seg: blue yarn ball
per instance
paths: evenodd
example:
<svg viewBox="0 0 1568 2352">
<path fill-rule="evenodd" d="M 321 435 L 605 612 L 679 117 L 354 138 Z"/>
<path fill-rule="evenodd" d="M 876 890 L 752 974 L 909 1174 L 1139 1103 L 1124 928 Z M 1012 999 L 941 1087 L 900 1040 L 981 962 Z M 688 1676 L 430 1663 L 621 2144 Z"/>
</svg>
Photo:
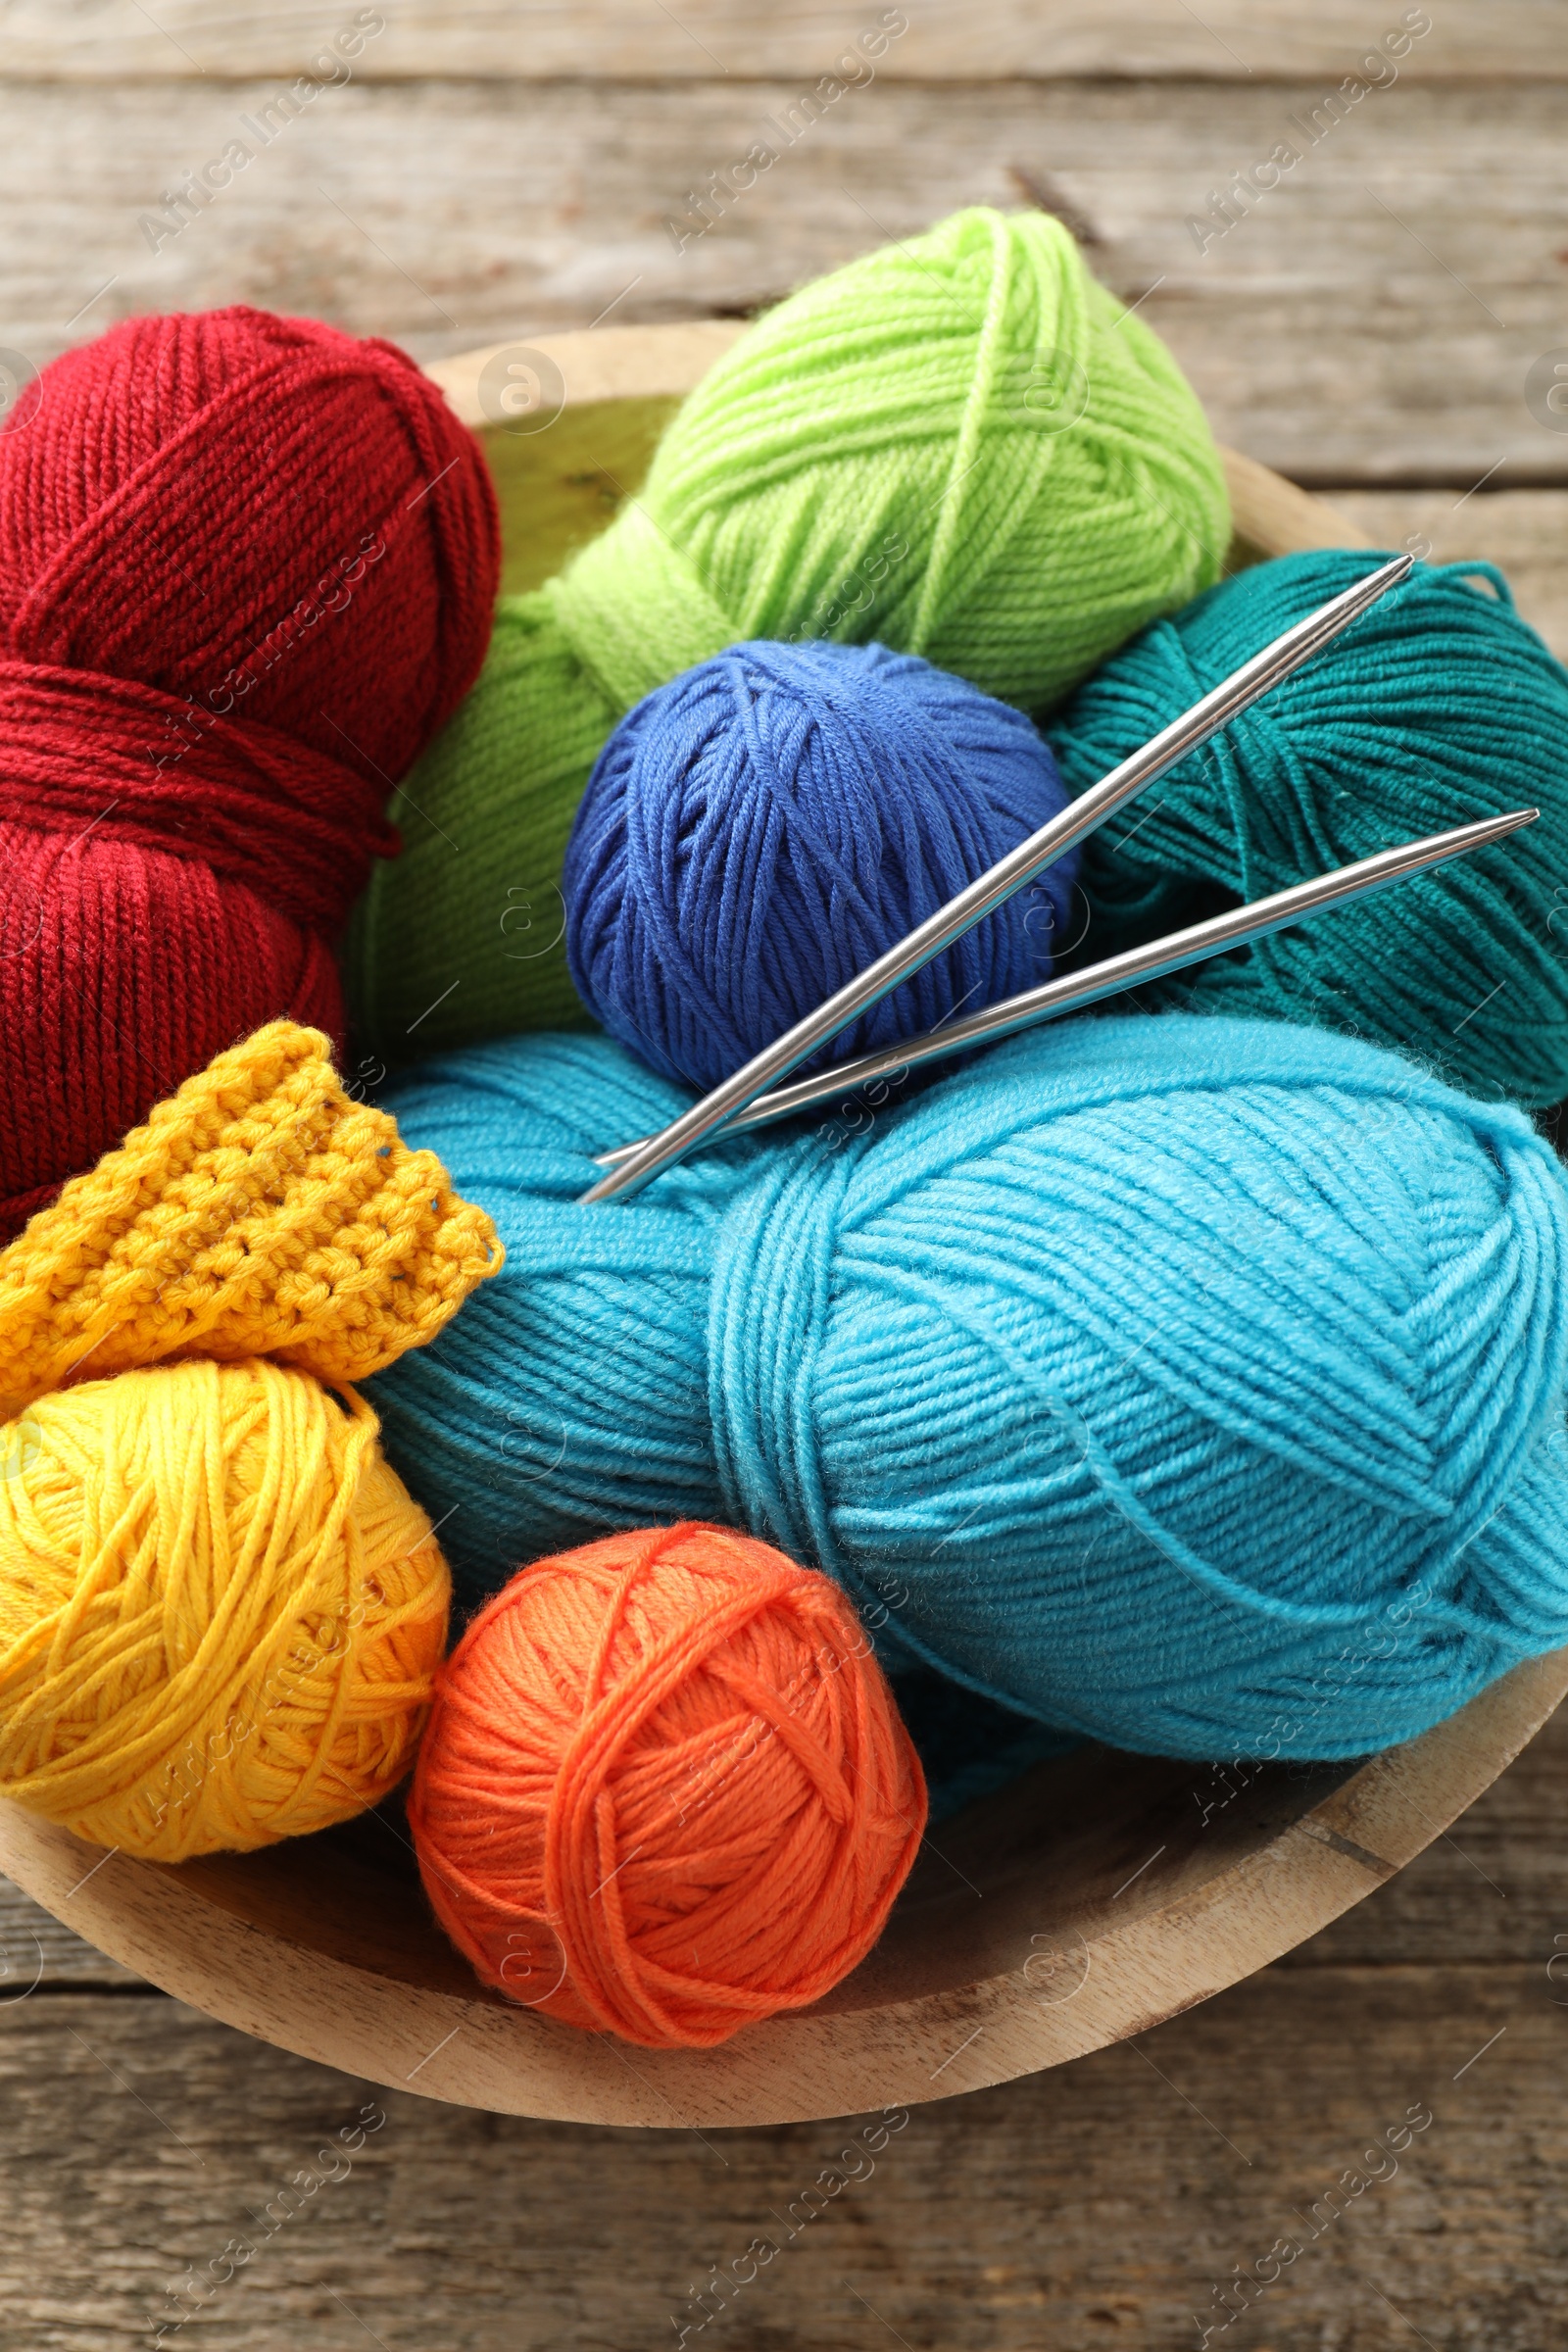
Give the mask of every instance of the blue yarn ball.
<svg viewBox="0 0 1568 2352">
<path fill-rule="evenodd" d="M 1052 756 L 1027 716 L 919 659 L 875 646 L 756 642 L 734 646 L 647 697 L 620 723 L 598 760 L 572 828 L 564 874 L 568 968 L 583 1002 L 612 1035 L 663 1074 L 709 1089 L 776 1038 L 1066 805 Z M 845 1031 L 821 1058 L 841 1059 L 928 1030 L 961 1006 L 973 1010 L 1050 977 L 1053 943 L 1065 935 L 1074 866 L 1070 855 Z"/>
<path fill-rule="evenodd" d="M 1276 1024 L 1178 1015 L 1082 1020 L 1013 1038 L 834 1152 L 820 1139 L 731 1138 L 624 1204 L 579 1207 L 596 1148 L 660 1125 L 686 1098 L 599 1038 L 533 1037 L 482 1047 L 427 1067 L 386 1097 L 410 1144 L 439 1150 L 459 1189 L 496 1218 L 509 1257 L 441 1337 L 371 1382 L 391 1457 L 436 1519 L 467 1602 L 527 1559 L 623 1525 L 705 1516 L 740 1525 L 836 1575 L 898 1649 L 1040 1721 L 1148 1753 L 1346 1758 L 1413 1737 L 1519 1660 L 1568 1642 L 1568 1184 L 1522 1113 L 1464 1098 L 1414 1064 L 1348 1038 Z"/>
</svg>

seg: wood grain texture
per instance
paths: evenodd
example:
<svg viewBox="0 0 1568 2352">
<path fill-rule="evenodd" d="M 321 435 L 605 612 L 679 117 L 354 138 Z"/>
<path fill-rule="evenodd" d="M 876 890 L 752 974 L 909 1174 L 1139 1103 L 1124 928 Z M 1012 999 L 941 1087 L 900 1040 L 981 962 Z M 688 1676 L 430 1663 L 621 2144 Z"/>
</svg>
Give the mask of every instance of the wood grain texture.
<svg viewBox="0 0 1568 2352">
<path fill-rule="evenodd" d="M 213 1855 L 173 1871 L 92 1847 L 13 1806 L 0 1806 L 0 1863 L 24 1888 L 107 1952 L 206 2012 L 298 2054 L 396 2083 L 418 2073 L 427 2095 L 505 2112 L 595 2123 L 715 2127 L 827 2117 L 866 2101 L 942 2099 L 1063 2062 L 1143 2032 L 1268 1963 L 1384 1884 L 1475 1799 L 1540 1727 L 1568 1687 L 1568 1651 L 1523 1666 L 1420 1740 L 1359 1767 L 1264 1768 L 1229 1777 L 1088 1748 L 1042 1767 L 929 1838 L 874 1952 L 809 2011 L 771 2017 L 714 2051 L 644 2050 L 635 2064 L 609 2038 L 573 2036 L 476 1985 L 436 1931 L 414 1879 L 409 1838 L 388 1810 L 333 1833 L 244 1856 Z M 670 400 L 699 380 L 734 329 L 711 323 L 569 333 L 523 355 L 519 415 L 496 396 L 518 346 L 462 354 L 440 369 L 459 414 L 479 428 L 487 454 L 538 450 L 542 464 L 532 476 L 497 475 L 504 546 L 536 542 L 538 493 L 607 478 L 599 452 L 608 433 L 619 466 L 648 452 Z M 1251 460 L 1224 452 L 1235 525 L 1234 554 L 1251 560 L 1356 537 L 1344 517 Z M 558 1956 L 541 1954 L 543 1990 Z"/>
<path fill-rule="evenodd" d="M 850 2142 L 857 2126 L 676 2135 L 557 2127 L 435 2106 L 267 2049 L 154 1993 L 119 2000 L 81 1984 L 96 1956 L 60 1966 L 57 1929 L 13 1892 L 0 1910 L 7 1953 L 35 1931 L 57 1956 L 30 1999 L 0 1984 L 0 2067 L 8 2122 L 0 2174 L 9 2225 L 0 2255 L 0 2352 L 78 2352 L 141 2341 L 184 2307 L 164 2290 L 267 2229 L 266 2207 L 296 2173 L 340 2171 L 315 2154 L 370 2100 L 389 2116 L 342 2177 L 313 2192 L 180 2338 L 239 2352 L 347 2352 L 371 2330 L 389 2352 L 619 2352 L 676 2341 L 669 2320 L 697 2318 L 688 2296 L 762 2233 L 797 2233 L 722 2320 L 686 2341 L 749 2352 L 862 2352 L 887 2338 L 860 2296 L 917 2352 L 1080 2352 L 1196 2345 L 1193 2312 L 1214 2316 L 1213 2285 L 1298 2227 L 1378 2130 L 1423 2099 L 1437 2118 L 1384 2181 L 1306 2246 L 1252 2316 L 1212 2340 L 1245 2352 L 1397 2352 L 1417 2340 L 1371 2283 L 1441 2352 L 1547 2352 L 1568 2279 L 1559 2185 L 1568 2148 L 1560 2097 L 1568 2000 L 1568 1878 L 1561 1828 L 1568 1715 L 1563 1711 L 1465 1818 L 1376 1895 L 1278 1966 L 1186 2017 L 1067 2070 L 920 2111 L 808 2226 L 808 2189 Z"/>
<path fill-rule="evenodd" d="M 776 125 L 799 94 L 791 83 L 655 87 L 445 83 L 326 89 L 155 254 L 143 225 L 185 171 L 216 157 L 276 99 L 274 84 L 182 82 L 146 87 L 12 86 L 0 98 L 0 342 L 34 365 L 128 312 L 251 300 L 394 335 L 423 358 L 556 327 L 745 312 L 891 236 L 906 237 L 964 202 L 1018 203 L 1023 184 L 1056 191 L 1095 236 L 1094 266 L 1164 334 L 1193 377 L 1221 437 L 1300 482 L 1475 484 L 1568 483 L 1568 436 L 1526 406 L 1528 368 L 1568 342 L 1568 161 L 1559 90 L 1401 86 L 1368 95 L 1314 145 L 1301 127 L 1312 85 L 957 85 L 941 91 L 885 82 L 848 93 L 790 145 Z M 1189 224 L 1234 170 L 1252 167 L 1288 136 L 1304 150 L 1283 182 L 1200 253 Z M 782 150 L 775 165 L 677 252 L 690 190 L 768 134 Z"/>
<path fill-rule="evenodd" d="M 215 2017 L 302 2055 L 463 2105 L 573 2121 L 705 2129 L 827 2117 L 869 2103 L 938 2101 L 1067 2061 L 1141 2033 L 1222 1990 L 1368 1896 L 1447 1827 L 1508 1762 L 1563 1691 L 1568 1652 L 1515 1670 L 1446 1725 L 1356 1769 L 1266 1767 L 1230 1779 L 1092 1749 L 1036 1770 L 929 1838 L 874 1953 L 820 2003 L 757 2025 L 716 2050 L 625 2050 L 609 2036 L 573 2035 L 481 1988 L 429 1922 L 401 1827 L 388 1815 L 249 1856 L 216 1856 L 171 1869 L 94 1850 L 14 1805 L 0 1806 L 0 1861 L 25 1889 L 104 1949 Z"/>
<path fill-rule="evenodd" d="M 1316 484 L 1380 546 L 1424 530 L 1440 556 L 1492 556 L 1511 571 L 1524 610 L 1568 653 L 1568 494 L 1497 489 L 1509 480 L 1568 483 L 1564 438 L 1525 427 L 1523 370 L 1538 351 L 1568 343 L 1560 94 L 1481 83 L 1564 77 L 1561 0 L 1460 0 L 1402 63 L 1400 88 L 1369 99 L 1203 258 L 1181 222 L 1229 172 L 1269 153 L 1279 113 L 1313 103 L 1398 9 L 1261 0 L 916 3 L 870 89 L 849 94 L 718 226 L 676 257 L 662 220 L 877 10 L 590 0 L 561 6 L 391 4 L 347 91 L 328 92 L 156 260 L 136 217 L 311 60 L 353 7 L 236 8 L 230 0 L 0 0 L 0 59 L 10 79 L 75 85 L 0 90 L 0 341 L 36 362 L 132 309 L 248 298 L 318 313 L 433 353 L 554 326 L 747 308 L 880 238 L 857 205 L 902 235 L 960 201 L 1017 201 L 1012 163 L 1087 217 L 1099 269 L 1143 310 L 1175 344 L 1229 439 Z M 1265 2252 L 1409 2099 L 1430 2099 L 1438 2122 L 1217 2343 L 1227 2352 L 1394 2352 L 1424 2339 L 1439 2352 L 1547 2352 L 1568 2295 L 1560 2088 L 1568 1889 L 1562 1800 L 1568 1723 L 1561 1715 L 1467 1815 L 1380 1891 L 1262 1976 L 1138 2040 L 1039 2078 L 923 2110 L 737 2302 L 686 2344 L 750 2352 L 859 2352 L 897 2336 L 913 2352 L 1065 2352 L 1196 2344 L 1215 2280 Z M 801 2197 L 849 2135 L 817 2125 L 682 2138 L 473 2115 L 399 2094 L 347 2180 L 326 2184 L 172 2344 L 337 2352 L 377 2339 L 388 2352 L 609 2352 L 674 2342 L 692 2291 Z M 374 2090 L 182 2011 L 0 1885 L 0 2062 L 7 2093 L 0 2352 L 78 2352 L 150 2341 L 177 2276 L 219 2254 Z M 1006 89 L 1008 75 L 1170 76 L 1163 87 Z M 590 83 L 545 90 L 431 86 L 464 75 Z M 1501 455 L 1504 468 L 1453 517 L 1453 502 Z M 1355 192 L 1375 187 L 1413 236 Z"/>
<path fill-rule="evenodd" d="M 1568 1708 L 1560 1708 L 1513 1765 L 1451 1827 L 1375 1893 L 1274 1965 L 1281 1968 L 1526 1964 L 1552 1948 L 1552 1934 L 1568 1930 L 1568 1843 L 1563 1825 L 1563 1789 L 1568 1784 Z M 13 2005 L 24 1992 L 85 1985 L 121 1988 L 143 1982 L 88 1945 L 4 1878 L 0 1882 L 0 2010 Z"/>
<path fill-rule="evenodd" d="M 1216 2318 L 1215 2283 L 1288 2240 L 1300 2249 L 1254 2310 L 1215 2341 L 1250 2352 L 1403 2352 L 1421 2336 L 1436 2352 L 1549 2352 L 1568 2289 L 1561 2181 L 1568 2141 L 1560 2092 L 1568 2016 L 1540 1952 L 1521 1965 L 1272 1971 L 1208 2008 L 1070 2069 L 899 2119 L 673 2136 L 545 2125 L 444 2108 L 273 2053 L 163 2002 L 41 1994 L 0 2015 L 9 2228 L 0 2261 L 2 2352 L 82 2352 L 141 2341 L 196 2304 L 191 2273 L 213 2284 L 202 2312 L 164 2344 L 345 2352 L 371 2339 L 387 2352 L 617 2352 L 678 2343 L 754 2352 L 864 2352 L 895 2337 L 912 2352 L 1057 2352 L 1196 2345 L 1195 2313 Z M 701 2333 L 695 2295 L 754 2246 L 778 2248 Z M 1367 2155 L 1412 2110 L 1433 2120 L 1391 2155 Z M 1349 2172 L 1388 2176 L 1350 2196 Z"/>
<path fill-rule="evenodd" d="M 882 19 L 880 0 L 774 7 L 753 0 L 688 0 L 672 13 L 636 0 L 379 0 L 385 29 L 367 43 L 354 68 L 368 79 L 459 76 L 543 80 L 599 76 L 685 82 L 695 78 L 820 77 L 859 33 Z M 958 10 L 947 0 L 903 0 L 907 27 L 876 62 L 882 77 L 949 82 L 1054 76 L 1225 79 L 1341 76 L 1403 16 L 1403 0 L 1370 11 L 1362 0 L 1322 0 L 1308 12 L 1290 0 L 1210 0 L 1200 13 L 1172 0 L 986 0 Z M 258 9 L 247 0 L 165 0 L 152 12 L 125 0 L 0 0 L 0 51 L 12 78 L 102 80 L 306 74 L 359 12 L 350 0 Z M 1445 0 L 1400 66 L 1410 79 L 1568 78 L 1568 26 L 1559 0 Z"/>
<path fill-rule="evenodd" d="M 0 2012 L 40 1990 L 88 1986 L 108 1990 L 151 1989 L 132 1972 L 107 1956 L 27 1896 L 10 1881 L 0 1877 Z"/>
</svg>

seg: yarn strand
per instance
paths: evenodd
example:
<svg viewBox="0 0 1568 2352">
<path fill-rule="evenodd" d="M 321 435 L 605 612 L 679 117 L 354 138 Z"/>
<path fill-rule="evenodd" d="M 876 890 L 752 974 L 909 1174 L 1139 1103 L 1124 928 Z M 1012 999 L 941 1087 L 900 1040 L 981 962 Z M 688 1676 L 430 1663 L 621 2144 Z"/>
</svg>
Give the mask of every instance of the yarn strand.
<svg viewBox="0 0 1568 2352">
<path fill-rule="evenodd" d="M 817 1999 L 868 1951 L 915 1856 L 927 1809 L 921 1768 L 848 1604 L 827 1581 L 729 1529 L 683 1524 L 612 1537 L 521 1571 L 471 1624 L 442 1674 L 408 1810 L 425 1886 L 439 1919 L 487 1982 L 579 2030 L 608 2031 L 650 2047 L 715 2045 L 752 2021 Z"/>
<path fill-rule="evenodd" d="M 390 1058 L 416 1019 L 425 1051 L 477 1036 L 582 1021 L 563 949 L 563 865 L 573 816 L 606 739 L 642 697 L 728 647 L 761 639 L 875 643 L 923 658 L 1021 710 L 1042 711 L 1140 626 L 1218 578 L 1230 532 L 1221 464 L 1195 395 L 1152 331 L 1091 278 L 1068 232 L 1052 217 L 973 209 L 808 285 L 756 322 L 694 391 L 665 434 L 638 496 L 543 589 L 502 601 L 484 675 L 408 787 L 430 821 L 415 827 L 402 858 L 376 870 L 357 913 L 346 963 L 357 1028 Z"/>
</svg>

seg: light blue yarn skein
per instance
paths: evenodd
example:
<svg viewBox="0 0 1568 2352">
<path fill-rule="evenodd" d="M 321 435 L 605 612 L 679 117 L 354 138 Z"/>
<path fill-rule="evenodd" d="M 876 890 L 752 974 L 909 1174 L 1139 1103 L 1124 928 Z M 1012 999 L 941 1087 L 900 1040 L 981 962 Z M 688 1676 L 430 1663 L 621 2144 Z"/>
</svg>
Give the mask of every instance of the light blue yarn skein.
<svg viewBox="0 0 1568 2352">
<path fill-rule="evenodd" d="M 1067 805 L 1049 749 L 1025 714 L 917 658 L 881 647 L 756 642 L 735 645 L 646 697 L 619 724 L 599 758 L 573 824 L 564 871 L 568 970 L 583 1002 L 612 1035 L 663 1074 L 709 1089 L 776 1038 Z M 838 1036 L 824 1056 L 840 1060 L 921 1032 L 1049 978 L 1054 943 L 1063 939 L 1077 858 L 1070 853 L 1026 892 L 995 912 Z"/>
<path fill-rule="evenodd" d="M 601 1039 L 535 1037 L 476 1049 L 413 1075 L 385 1097 L 410 1144 L 438 1148 L 458 1188 L 495 1216 L 509 1259 L 440 1338 L 369 1383 L 395 1464 L 442 1527 L 466 1603 L 525 1560 L 617 1525 L 693 1515 L 733 1521 L 830 1570 L 920 1658 L 1040 1720 L 1148 1753 L 1344 1758 L 1413 1737 L 1519 1660 L 1568 1641 L 1568 1481 L 1562 1404 L 1568 1358 L 1568 1186 L 1522 1114 L 1464 1099 L 1414 1065 L 1353 1040 L 1273 1024 L 1174 1015 L 1083 1020 L 1012 1039 L 834 1152 L 819 1135 L 732 1141 L 669 1173 L 634 1202 L 579 1208 L 593 1148 L 661 1123 L 684 1097 Z"/>
</svg>

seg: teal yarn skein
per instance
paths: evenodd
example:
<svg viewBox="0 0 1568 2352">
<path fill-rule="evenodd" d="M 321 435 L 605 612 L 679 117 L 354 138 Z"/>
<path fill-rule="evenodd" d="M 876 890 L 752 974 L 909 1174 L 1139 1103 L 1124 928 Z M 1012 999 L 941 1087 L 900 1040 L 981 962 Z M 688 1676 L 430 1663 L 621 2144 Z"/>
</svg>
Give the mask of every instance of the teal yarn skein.
<svg viewBox="0 0 1568 2352">
<path fill-rule="evenodd" d="M 823 1133 L 721 1143 L 625 1204 L 578 1206 L 596 1148 L 661 1124 L 686 1097 L 603 1039 L 541 1036 L 477 1048 L 410 1075 L 385 1096 L 409 1144 L 437 1146 L 459 1189 L 496 1218 L 509 1258 L 439 1339 L 369 1383 L 390 1457 L 438 1521 L 466 1606 L 522 1561 L 614 1526 L 705 1515 L 745 1527 L 840 1578 L 889 1647 L 1045 1724 L 1151 1753 L 1345 1758 L 1412 1738 L 1513 1665 L 1568 1641 L 1568 1185 L 1521 1112 L 1465 1099 L 1417 1066 L 1347 1038 L 1275 1024 L 1175 1016 L 1085 1019 L 1011 1039 L 837 1149 Z"/>
<path fill-rule="evenodd" d="M 1075 960 L 1107 955 L 1396 843 L 1526 805 L 1541 808 L 1536 825 L 1442 869 L 1161 982 L 1144 994 L 1150 1006 L 1322 1024 L 1413 1054 L 1468 1092 L 1542 1108 L 1568 1096 L 1568 674 L 1514 609 L 1505 579 L 1490 564 L 1460 564 L 1417 569 L 1340 639 L 1163 779 L 1145 807 L 1085 843 L 1079 878 L 1093 912 Z M 1366 572 L 1378 556 L 1334 551 L 1285 557 L 1236 576 L 1136 637 L 1082 686 L 1046 729 L 1069 792 L 1078 795 L 1268 640 Z"/>
</svg>

